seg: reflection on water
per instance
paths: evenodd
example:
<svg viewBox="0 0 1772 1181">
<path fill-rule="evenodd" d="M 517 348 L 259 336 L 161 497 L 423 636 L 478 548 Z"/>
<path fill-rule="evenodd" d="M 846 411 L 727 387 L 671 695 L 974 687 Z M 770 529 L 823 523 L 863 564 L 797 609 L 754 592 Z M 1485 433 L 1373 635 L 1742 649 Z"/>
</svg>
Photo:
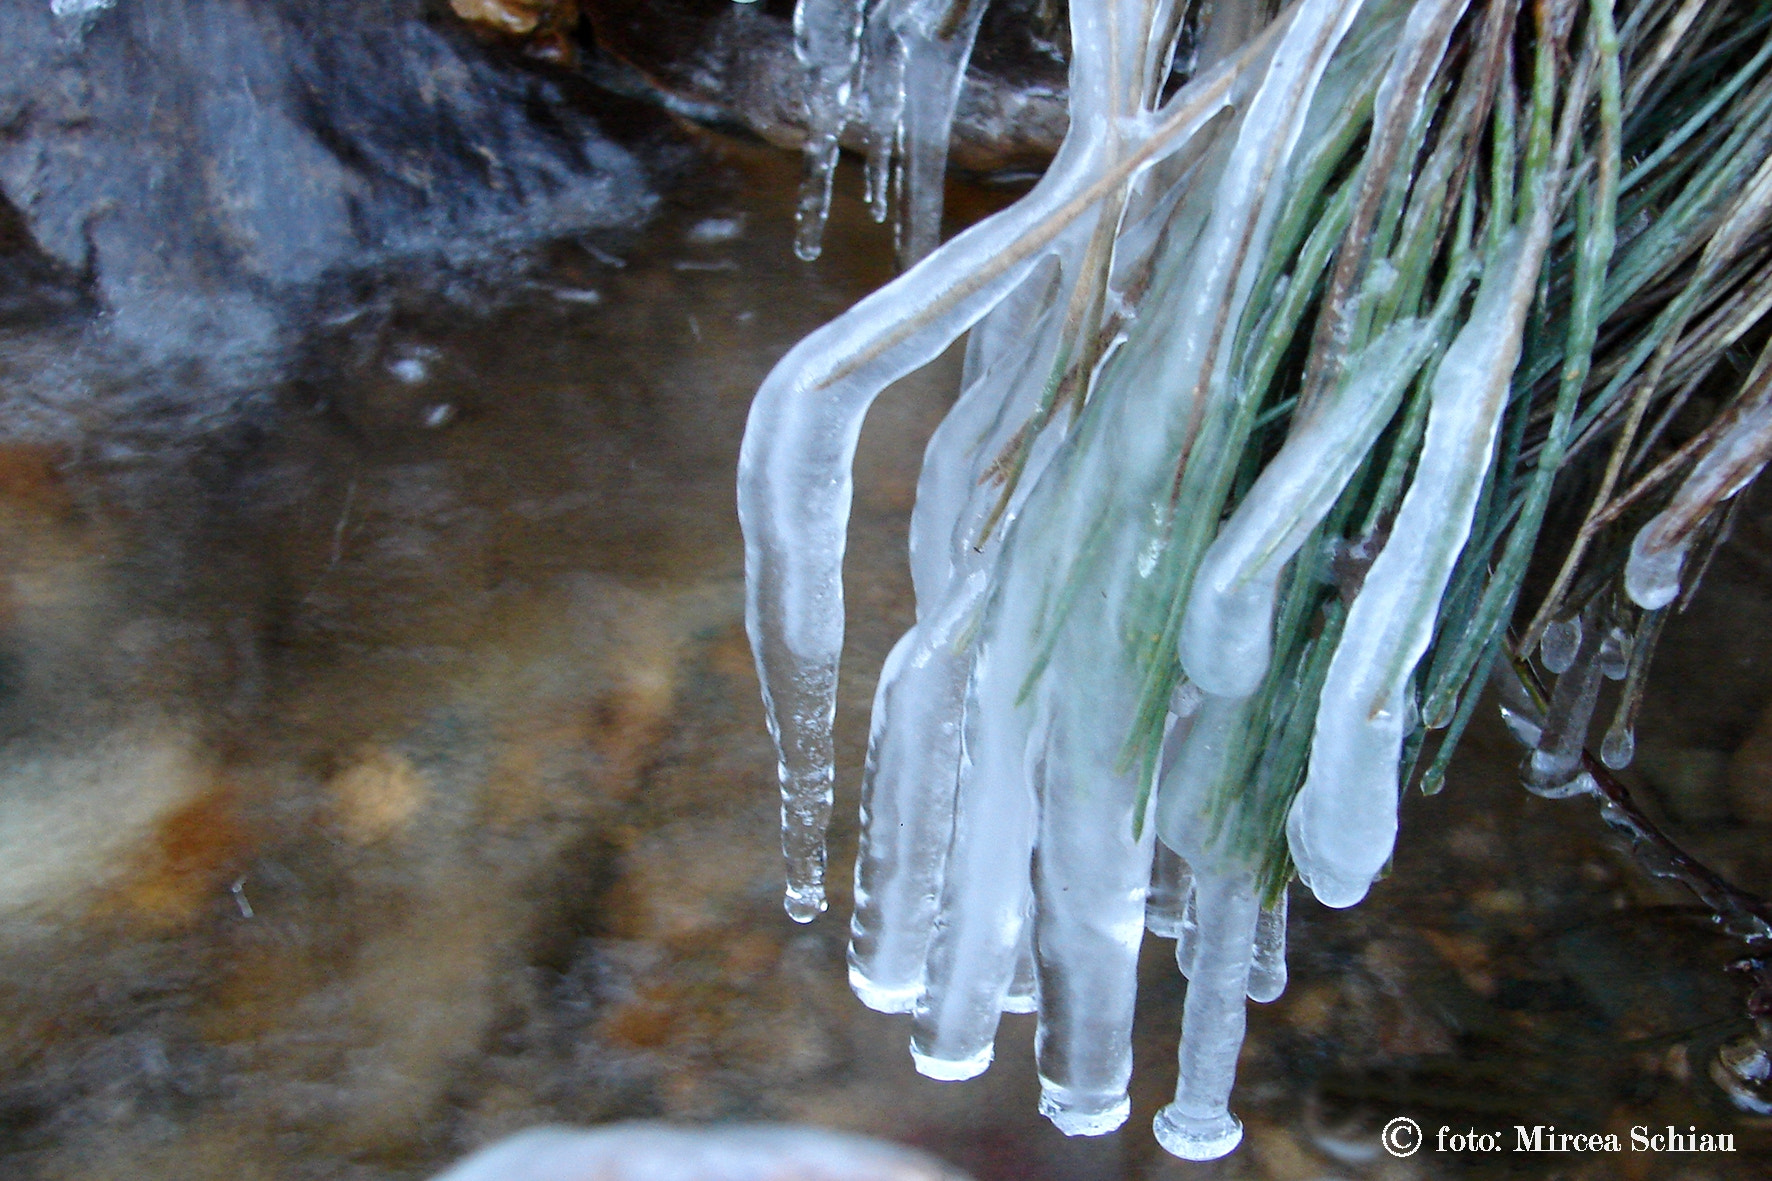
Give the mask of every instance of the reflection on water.
<svg viewBox="0 0 1772 1181">
<path fill-rule="evenodd" d="M 710 189 L 622 250 L 566 244 L 487 306 L 413 296 L 373 323 L 333 325 L 278 409 L 172 449 L 115 426 L 48 443 L 19 432 L 0 446 L 0 1146 L 6 1175 L 33 1178 L 417 1178 L 494 1136 L 542 1121 L 785 1119 L 884 1136 L 932 1149 L 983 1178 L 1585 1176 L 1763 1176 L 1772 1133 L 1722 1106 L 1703 1074 L 1712 1046 L 1738 1028 L 1739 996 L 1717 967 L 1729 953 L 1675 896 L 1643 886 L 1582 806 L 1545 804 L 1508 786 L 1518 756 L 1497 733 L 1479 734 L 1445 796 L 1409 802 L 1396 875 L 1356 912 L 1295 906 L 1293 985 L 1280 1002 L 1253 1010 L 1239 1093 L 1248 1145 L 1210 1168 L 1171 1162 L 1149 1140 L 1149 1119 L 1171 1088 L 1182 991 L 1164 940 L 1148 946 L 1132 1123 L 1111 1138 L 1067 1141 L 1036 1116 L 1030 1018 L 1007 1017 L 995 1069 L 968 1085 L 937 1085 L 912 1074 L 902 1022 L 867 1012 L 845 991 L 842 908 L 808 929 L 788 923 L 779 906 L 772 765 L 742 627 L 733 468 L 750 392 L 783 349 L 886 276 L 885 235 L 842 204 L 822 261 L 803 267 L 789 253 L 791 158 L 727 147 L 744 200 Z M 1754 674 L 1772 648 L 1772 606 L 1750 547 L 1712 572 L 1714 608 L 1675 644 L 1644 731 L 1643 765 L 1671 785 L 1720 770 L 1769 694 Z M 884 399 L 864 437 L 849 571 L 851 642 L 840 727 L 853 780 L 875 669 L 910 615 L 902 544 L 923 439 L 943 412 L 951 370 Z M 1486 1131 L 1539 1122 L 1585 1133 L 1674 1124 L 1737 1134 L 1732 1158 L 1384 1155 L 1375 1130 L 1395 1114 Z M 1667 808 L 1747 886 L 1772 882 L 1752 818 L 1674 791 Z M 50 344 L 14 335 L 12 369 Z M 1694 707 L 1701 675 L 1728 704 Z M 853 823 L 834 834 L 837 864 L 853 851 Z"/>
</svg>

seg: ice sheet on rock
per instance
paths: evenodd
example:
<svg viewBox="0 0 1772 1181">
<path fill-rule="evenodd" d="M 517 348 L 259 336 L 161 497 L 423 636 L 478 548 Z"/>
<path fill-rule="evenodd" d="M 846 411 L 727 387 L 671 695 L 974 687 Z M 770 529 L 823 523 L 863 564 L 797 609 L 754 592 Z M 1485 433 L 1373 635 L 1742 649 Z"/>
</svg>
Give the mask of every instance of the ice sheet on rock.
<svg viewBox="0 0 1772 1181">
<path fill-rule="evenodd" d="M 1292 433 L 1207 550 L 1196 574 L 1181 627 L 1178 655 L 1189 678 L 1206 692 L 1229 697 L 1243 697 L 1258 689 L 1269 665 L 1274 609 L 1285 567 L 1339 496 L 1393 414 L 1404 389 L 1425 358 L 1427 330 L 1419 321 L 1404 321 L 1392 326 L 1350 366 L 1351 376 Z"/>
<path fill-rule="evenodd" d="M 1549 230 L 1536 224 L 1531 237 L 1515 230 L 1487 269 L 1468 321 L 1444 354 L 1430 388 L 1430 407 L 1418 467 L 1385 543 L 1350 609 L 1322 688 L 1306 780 L 1287 817 L 1288 842 L 1300 876 L 1326 906 L 1347 907 L 1361 900 L 1391 854 L 1397 828 L 1398 768 L 1413 673 L 1430 640 L 1441 597 L 1467 536 L 1495 444 L 1512 372 L 1518 360 L 1524 316 Z"/>
</svg>

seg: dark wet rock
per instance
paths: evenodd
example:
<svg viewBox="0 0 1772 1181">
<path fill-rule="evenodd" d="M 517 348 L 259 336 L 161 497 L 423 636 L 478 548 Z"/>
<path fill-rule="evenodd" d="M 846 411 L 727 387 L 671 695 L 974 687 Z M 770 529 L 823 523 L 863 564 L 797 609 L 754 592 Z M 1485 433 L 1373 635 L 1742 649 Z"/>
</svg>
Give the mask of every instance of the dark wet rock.
<svg viewBox="0 0 1772 1181">
<path fill-rule="evenodd" d="M 798 147 L 804 139 L 803 73 L 794 56 L 790 0 L 738 3 L 727 0 L 586 0 L 582 7 L 599 48 L 637 71 L 675 107 L 692 117 L 741 126 L 780 146 Z M 1065 67 L 1058 49 L 1041 34 L 1042 22 L 1029 16 L 1039 0 L 991 6 L 959 98 L 950 157 L 954 166 L 979 173 L 1012 172 L 1043 168 L 1067 128 Z M 852 126 L 845 135 L 845 146 L 859 147 L 859 129 Z"/>
<path fill-rule="evenodd" d="M 448 16 L 427 17 L 424 0 L 369 0 L 342 6 L 322 0 L 131 0 L 76 16 L 55 16 L 48 0 L 0 0 L 0 189 L 35 248 L 37 288 L 52 276 L 77 277 L 105 309 L 110 335 L 153 365 L 180 358 L 250 359 L 275 352 L 291 333 L 290 306 L 341 273 L 419 257 L 464 264 L 494 256 L 515 240 L 640 224 L 657 203 L 656 188 L 641 155 L 618 141 L 612 121 L 575 79 L 503 65 Z M 29 271 L 8 261 L 0 277 Z"/>
</svg>

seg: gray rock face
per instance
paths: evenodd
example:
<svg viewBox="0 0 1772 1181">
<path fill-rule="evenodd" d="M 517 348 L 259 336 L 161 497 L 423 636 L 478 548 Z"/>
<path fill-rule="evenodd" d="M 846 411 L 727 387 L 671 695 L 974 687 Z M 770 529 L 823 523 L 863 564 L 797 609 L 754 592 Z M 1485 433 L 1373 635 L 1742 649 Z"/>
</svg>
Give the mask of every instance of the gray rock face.
<svg viewBox="0 0 1772 1181">
<path fill-rule="evenodd" d="M 563 92 L 563 82 L 498 63 L 463 33 L 427 18 L 422 0 L 123 0 L 103 8 L 72 1 L 0 0 L 0 188 L 40 253 L 67 274 L 81 277 L 108 315 L 110 334 L 151 364 L 183 357 L 262 357 L 286 341 L 289 307 L 329 276 L 416 255 L 463 261 L 491 254 L 512 240 L 639 224 L 657 202 L 647 168 Z"/>
</svg>

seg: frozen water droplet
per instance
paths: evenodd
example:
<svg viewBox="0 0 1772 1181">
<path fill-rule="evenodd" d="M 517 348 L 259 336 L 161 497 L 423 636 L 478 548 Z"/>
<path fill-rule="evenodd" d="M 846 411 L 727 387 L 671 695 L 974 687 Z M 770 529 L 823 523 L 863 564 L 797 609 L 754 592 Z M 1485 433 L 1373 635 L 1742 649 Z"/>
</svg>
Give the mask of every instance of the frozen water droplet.
<svg viewBox="0 0 1772 1181">
<path fill-rule="evenodd" d="M 1540 644 L 1540 656 L 1546 671 L 1556 675 L 1564 674 L 1573 664 L 1582 639 L 1582 626 L 1579 616 L 1553 621 L 1545 629 Z"/>
<path fill-rule="evenodd" d="M 1633 759 L 1635 746 L 1634 731 L 1628 726 L 1621 727 L 1615 724 L 1608 732 L 1603 742 L 1601 750 L 1601 759 L 1608 768 L 1619 771 L 1629 766 Z"/>
</svg>

